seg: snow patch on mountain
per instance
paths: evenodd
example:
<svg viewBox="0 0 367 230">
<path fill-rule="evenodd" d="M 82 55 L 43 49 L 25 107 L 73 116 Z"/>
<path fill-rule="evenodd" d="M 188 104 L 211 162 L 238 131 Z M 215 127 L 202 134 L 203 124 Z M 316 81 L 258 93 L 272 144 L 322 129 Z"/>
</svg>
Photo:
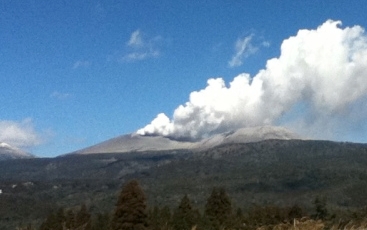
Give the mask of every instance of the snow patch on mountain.
<svg viewBox="0 0 367 230">
<path fill-rule="evenodd" d="M 0 142 L 0 160 L 19 159 L 27 158 L 31 158 L 35 157 L 33 155 L 22 150 L 12 146 L 4 142 Z"/>
</svg>

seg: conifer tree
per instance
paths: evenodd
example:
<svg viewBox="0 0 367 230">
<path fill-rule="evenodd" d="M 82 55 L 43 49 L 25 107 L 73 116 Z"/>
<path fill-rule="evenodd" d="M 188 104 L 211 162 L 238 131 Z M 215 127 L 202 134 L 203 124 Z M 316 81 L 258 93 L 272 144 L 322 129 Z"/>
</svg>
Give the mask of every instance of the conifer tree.
<svg viewBox="0 0 367 230">
<path fill-rule="evenodd" d="M 132 180 L 125 185 L 122 190 L 119 196 L 113 216 L 111 226 L 111 230 L 145 230 L 147 227 L 146 201 L 145 195 L 139 184 L 136 180 Z"/>
<path fill-rule="evenodd" d="M 150 228 L 153 230 L 159 230 L 161 227 L 159 221 L 159 207 L 157 206 L 153 206 L 155 207 L 151 210 L 149 210 L 147 217 L 149 224 Z"/>
<path fill-rule="evenodd" d="M 59 228 L 60 230 L 64 227 L 62 227 L 65 222 L 65 213 L 64 208 L 59 208 L 57 212 L 56 213 L 56 218 L 55 222 L 56 228 L 55 226 L 54 230 L 58 230 Z"/>
<path fill-rule="evenodd" d="M 159 215 L 161 227 L 161 230 L 168 229 L 169 229 L 169 224 L 171 220 L 172 216 L 171 215 L 171 211 L 169 207 L 168 206 L 164 206 L 160 211 Z"/>
<path fill-rule="evenodd" d="M 288 218 L 291 222 L 292 221 L 297 218 L 298 220 L 298 218 L 302 218 L 303 216 L 303 211 L 301 207 L 296 204 L 294 205 L 289 209 L 288 214 Z"/>
<path fill-rule="evenodd" d="M 72 209 L 70 209 L 66 211 L 65 218 L 66 219 L 65 222 L 65 227 L 68 229 L 73 229 L 75 226 L 75 221 L 76 223 L 75 216 L 75 215 Z"/>
<path fill-rule="evenodd" d="M 82 205 L 79 211 L 77 212 L 75 220 L 75 227 L 76 229 L 81 228 L 84 230 L 90 230 L 91 228 L 91 214 L 89 213 L 85 204 L 82 204 Z"/>
<path fill-rule="evenodd" d="M 151 210 L 149 211 L 148 218 L 149 228 L 152 230 L 160 230 L 167 229 L 170 227 L 171 221 L 171 212 L 168 206 L 164 206 L 164 207 L 160 209 L 158 206 L 156 206 Z"/>
<path fill-rule="evenodd" d="M 205 214 L 211 223 L 213 228 L 216 229 L 222 228 L 226 225 L 228 225 L 231 220 L 232 214 L 232 209 L 231 202 L 229 198 L 224 189 L 225 188 L 216 189 L 218 188 L 213 188 L 212 192 L 210 196 L 207 201 L 205 208 Z"/>
<path fill-rule="evenodd" d="M 110 216 L 108 213 L 103 213 L 105 214 L 98 213 L 93 222 L 92 229 L 93 230 L 109 230 L 109 226 Z"/>
<path fill-rule="evenodd" d="M 197 220 L 197 213 L 193 208 L 189 199 L 187 195 L 185 195 L 182 199 L 177 209 L 174 213 L 173 218 L 173 225 L 174 229 L 179 230 L 189 230 L 196 224 Z"/>
<path fill-rule="evenodd" d="M 65 221 L 65 217 L 64 210 L 63 208 L 60 208 L 56 211 L 58 212 L 53 212 L 49 214 L 45 221 L 41 224 L 40 229 L 41 230 L 63 230 L 63 225 Z"/>
<path fill-rule="evenodd" d="M 329 214 L 327 209 L 326 202 L 326 197 L 320 198 L 321 197 L 316 197 L 314 201 L 315 209 L 316 212 L 313 216 L 313 218 L 318 219 L 326 219 Z"/>
</svg>

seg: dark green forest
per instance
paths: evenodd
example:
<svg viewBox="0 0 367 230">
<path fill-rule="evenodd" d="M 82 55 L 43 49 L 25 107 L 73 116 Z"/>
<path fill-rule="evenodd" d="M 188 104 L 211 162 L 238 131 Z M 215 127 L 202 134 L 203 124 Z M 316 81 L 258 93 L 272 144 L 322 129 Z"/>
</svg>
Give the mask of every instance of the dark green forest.
<svg viewBox="0 0 367 230">
<path fill-rule="evenodd" d="M 18 226 L 17 229 L 22 230 L 115 230 L 176 230 L 207 229 L 211 230 L 232 229 L 345 229 L 364 229 L 367 225 L 367 209 L 361 209 L 357 211 L 339 213 L 330 211 L 328 207 L 326 197 L 316 197 L 313 203 L 313 208 L 310 213 L 297 204 L 287 207 L 281 207 L 272 205 L 266 206 L 261 206 L 255 205 L 245 212 L 239 207 L 235 206 L 224 188 L 213 188 L 207 199 L 204 207 L 195 207 L 187 194 L 185 194 L 175 208 L 171 210 L 168 206 L 158 207 L 160 206 L 148 207 L 146 195 L 137 180 L 131 180 L 125 184 L 117 198 L 114 209 L 109 212 L 101 213 L 97 213 L 92 215 L 85 204 L 81 204 L 77 209 L 69 209 L 64 207 L 54 210 L 40 223 L 31 222 L 23 226 Z"/>
</svg>

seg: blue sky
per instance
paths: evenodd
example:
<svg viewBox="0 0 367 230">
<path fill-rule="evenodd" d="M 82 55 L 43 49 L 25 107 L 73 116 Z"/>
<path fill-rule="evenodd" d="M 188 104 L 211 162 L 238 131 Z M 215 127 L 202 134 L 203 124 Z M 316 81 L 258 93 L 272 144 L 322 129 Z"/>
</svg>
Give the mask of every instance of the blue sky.
<svg viewBox="0 0 367 230">
<path fill-rule="evenodd" d="M 343 29 L 354 26 L 367 27 L 367 4 L 362 1 L 299 1 L 295 0 L 267 1 L 125 1 L 108 0 L 104 1 L 58 1 L 32 0 L 17 1 L 3 0 L 0 4 L 0 120 L 0 141 L 8 142 L 42 157 L 49 157 L 73 151 L 123 134 L 135 132 L 149 124 L 162 112 L 173 123 L 174 110 L 189 101 L 190 93 L 206 88 L 208 79 L 221 77 L 227 87 L 234 78 L 242 73 L 249 73 L 252 78 L 265 68 L 268 59 L 280 57 L 281 43 L 302 29 L 315 30 L 329 19 L 342 21 L 338 27 Z M 347 115 L 348 119 L 359 120 L 348 127 L 339 126 L 329 132 L 337 132 L 341 135 L 331 135 L 329 139 L 363 142 L 367 142 L 364 110 Z M 302 122 L 310 121 L 315 114 L 306 110 L 316 100 L 302 100 L 284 109 L 283 103 L 279 113 L 270 118 L 270 124 L 292 126 L 300 113 L 311 113 Z M 361 94 L 342 105 L 350 110 L 356 110 L 366 105 L 364 87 Z M 224 121 L 207 132 L 211 134 L 243 122 L 224 125 Z M 250 124 L 269 124 L 268 117 Z M 343 112 L 337 112 L 336 122 L 340 122 Z M 331 111 L 339 111 L 339 107 L 328 105 Z M 161 134 L 156 130 L 144 133 L 151 134 Z M 207 129 L 203 129 L 198 137 L 203 137 Z M 186 131 L 176 135 L 186 135 Z"/>
</svg>

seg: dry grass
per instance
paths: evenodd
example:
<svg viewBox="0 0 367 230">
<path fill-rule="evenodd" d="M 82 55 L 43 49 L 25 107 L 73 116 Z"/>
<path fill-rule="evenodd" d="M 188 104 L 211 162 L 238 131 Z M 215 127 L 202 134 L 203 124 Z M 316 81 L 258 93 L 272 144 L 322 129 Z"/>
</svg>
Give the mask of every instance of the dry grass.
<svg viewBox="0 0 367 230">
<path fill-rule="evenodd" d="M 352 220 L 345 224 L 333 224 L 330 228 L 326 228 L 326 223 L 320 220 L 315 220 L 307 218 L 303 218 L 298 220 L 296 218 L 293 223 L 283 223 L 275 225 L 269 226 L 262 226 L 256 229 L 259 230 L 321 230 L 325 229 L 336 230 L 367 230 L 367 218 L 359 221 L 353 220 Z"/>
<path fill-rule="evenodd" d="M 308 218 L 304 218 L 297 220 L 296 218 L 293 223 L 283 223 L 272 226 L 263 226 L 257 229 L 258 230 L 321 230 L 325 228 L 325 224 L 320 220 L 314 220 Z"/>
<path fill-rule="evenodd" d="M 352 220 L 348 222 L 348 223 L 343 226 L 339 224 L 340 225 L 334 225 L 329 229 L 332 230 L 337 230 L 341 229 L 346 230 L 367 230 L 367 219 L 364 219 L 360 221 Z"/>
</svg>

